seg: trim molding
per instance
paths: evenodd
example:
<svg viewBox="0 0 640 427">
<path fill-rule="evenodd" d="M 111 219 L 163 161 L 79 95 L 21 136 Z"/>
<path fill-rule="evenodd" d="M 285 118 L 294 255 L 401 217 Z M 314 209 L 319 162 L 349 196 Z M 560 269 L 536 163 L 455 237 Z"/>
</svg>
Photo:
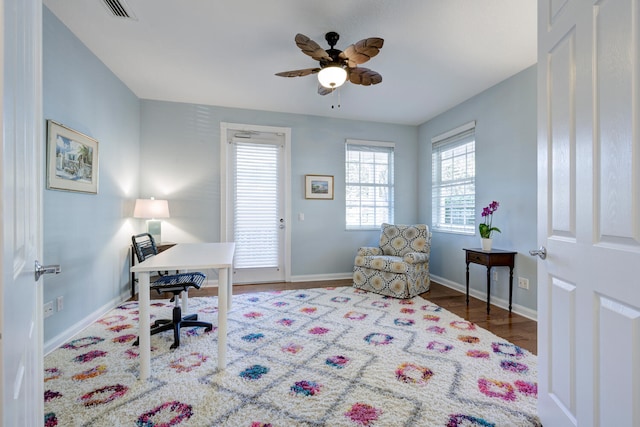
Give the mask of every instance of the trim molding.
<svg viewBox="0 0 640 427">
<path fill-rule="evenodd" d="M 115 298 L 110 301 L 73 325 L 44 343 L 44 357 L 61 346 L 67 341 L 99 319 L 111 310 L 127 301 L 130 297 L 130 287 L 128 287 L 125 293 L 121 294 L 119 298 Z"/>
<path fill-rule="evenodd" d="M 304 282 L 315 281 L 338 280 L 351 279 L 353 276 L 353 272 L 349 272 L 347 273 L 341 273 L 323 274 L 305 275 L 301 275 L 291 276 L 291 282 Z"/>
<path fill-rule="evenodd" d="M 466 295 L 466 286 L 432 274 L 430 276 L 432 281 L 460 292 Z M 512 312 L 535 321 L 537 321 L 537 311 L 517 304 L 512 304 Z M 491 300 L 491 304 L 504 309 L 508 311 L 508 301 L 504 299 L 492 296 Z M 482 292 L 472 288 L 470 288 L 470 296 L 486 302 L 486 292 Z"/>
</svg>

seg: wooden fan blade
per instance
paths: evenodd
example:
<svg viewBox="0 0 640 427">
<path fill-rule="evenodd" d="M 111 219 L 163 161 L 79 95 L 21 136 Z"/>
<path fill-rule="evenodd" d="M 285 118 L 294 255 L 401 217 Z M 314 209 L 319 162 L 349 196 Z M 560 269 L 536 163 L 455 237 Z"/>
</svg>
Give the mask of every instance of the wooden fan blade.
<svg viewBox="0 0 640 427">
<path fill-rule="evenodd" d="M 353 68 L 358 64 L 362 64 L 378 54 L 384 43 L 383 38 L 368 38 L 360 41 L 347 47 L 339 56 L 342 59 L 346 59 L 348 62 L 348 66 Z"/>
<path fill-rule="evenodd" d="M 366 86 L 377 84 L 382 82 L 382 76 L 378 73 L 374 71 L 367 68 L 361 67 L 357 67 L 349 70 L 349 79 L 351 83 L 358 84 Z"/>
<path fill-rule="evenodd" d="M 331 93 L 336 89 L 334 88 L 327 88 L 323 86 L 320 84 L 318 84 L 318 94 L 322 95 L 326 95 Z"/>
<path fill-rule="evenodd" d="M 316 60 L 331 60 L 330 56 L 327 53 L 322 47 L 308 37 L 302 34 L 298 33 L 295 37 L 295 41 L 297 46 L 302 50 L 302 52 Z"/>
<path fill-rule="evenodd" d="M 305 69 L 293 70 L 276 73 L 277 76 L 288 77 L 297 77 L 304 76 L 317 73 L 322 69 L 319 68 L 309 68 Z"/>
</svg>

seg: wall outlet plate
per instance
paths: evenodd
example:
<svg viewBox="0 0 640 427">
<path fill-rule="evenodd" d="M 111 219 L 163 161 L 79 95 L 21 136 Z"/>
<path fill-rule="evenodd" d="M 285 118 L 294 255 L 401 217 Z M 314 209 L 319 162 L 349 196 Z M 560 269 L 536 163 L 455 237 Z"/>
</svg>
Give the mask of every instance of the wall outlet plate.
<svg viewBox="0 0 640 427">
<path fill-rule="evenodd" d="M 518 287 L 524 289 L 529 289 L 529 280 L 525 278 L 522 277 L 518 277 Z"/>
<path fill-rule="evenodd" d="M 44 318 L 51 316 L 54 312 L 53 305 L 53 301 L 49 301 L 43 305 L 44 313 Z"/>
</svg>

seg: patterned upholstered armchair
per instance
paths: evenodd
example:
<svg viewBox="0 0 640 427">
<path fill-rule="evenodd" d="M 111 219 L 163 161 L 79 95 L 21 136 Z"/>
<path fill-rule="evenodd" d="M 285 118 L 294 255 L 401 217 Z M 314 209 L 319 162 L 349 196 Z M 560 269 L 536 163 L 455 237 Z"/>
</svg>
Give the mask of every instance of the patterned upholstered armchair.
<svg viewBox="0 0 640 427">
<path fill-rule="evenodd" d="M 379 247 L 362 247 L 358 250 L 355 260 L 353 279 L 354 287 L 381 294 L 398 298 L 411 298 L 430 289 L 429 263 L 431 240 L 431 234 L 427 226 L 423 224 L 411 225 L 393 225 L 384 223 L 381 228 Z"/>
</svg>

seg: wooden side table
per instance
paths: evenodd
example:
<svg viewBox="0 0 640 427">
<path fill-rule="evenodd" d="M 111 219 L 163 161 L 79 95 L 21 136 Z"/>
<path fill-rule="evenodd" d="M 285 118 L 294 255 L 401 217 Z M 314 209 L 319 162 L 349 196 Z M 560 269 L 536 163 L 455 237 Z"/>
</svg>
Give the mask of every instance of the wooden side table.
<svg viewBox="0 0 640 427">
<path fill-rule="evenodd" d="M 466 258 L 466 303 L 469 304 L 469 264 L 472 263 L 483 265 L 487 267 L 487 312 L 489 315 L 490 309 L 490 288 L 491 280 L 490 273 L 492 267 L 502 266 L 509 267 L 510 271 L 509 282 L 509 312 L 511 312 L 512 306 L 513 278 L 513 272 L 516 252 L 497 249 L 486 251 L 479 248 L 475 248 L 471 249 L 465 248 Z"/>
<path fill-rule="evenodd" d="M 176 243 L 170 242 L 161 243 L 156 245 L 159 254 L 160 253 L 176 245 Z M 134 298 L 136 293 L 136 287 L 135 285 L 137 281 L 135 277 L 135 273 L 131 272 L 131 298 Z M 132 244 L 130 251 L 130 259 L 131 259 L 130 263 L 132 268 L 136 263 L 136 258 L 135 251 Z"/>
</svg>

